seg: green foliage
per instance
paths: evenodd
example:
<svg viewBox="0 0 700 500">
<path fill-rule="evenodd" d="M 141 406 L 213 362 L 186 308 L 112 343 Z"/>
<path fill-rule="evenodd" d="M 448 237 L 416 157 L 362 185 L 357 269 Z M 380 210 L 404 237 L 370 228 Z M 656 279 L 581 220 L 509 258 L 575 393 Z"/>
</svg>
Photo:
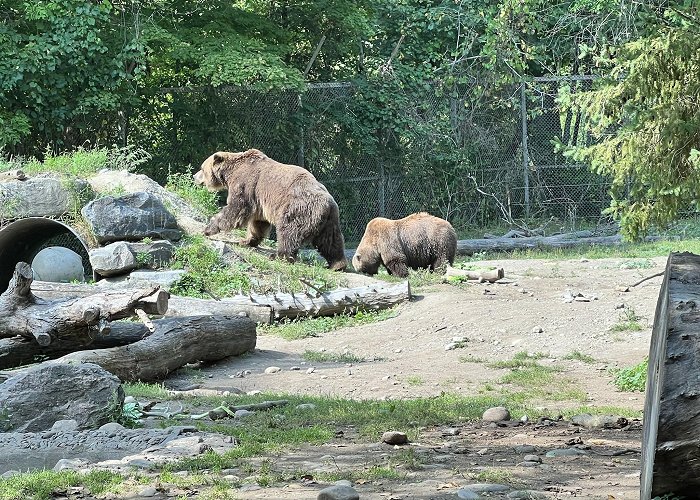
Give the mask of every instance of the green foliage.
<svg viewBox="0 0 700 500">
<path fill-rule="evenodd" d="M 212 216 L 219 210 L 217 193 L 208 191 L 206 188 L 195 185 L 192 176 L 184 173 L 170 173 L 167 179 L 166 188 L 179 196 L 195 209 L 206 216 Z"/>
<path fill-rule="evenodd" d="M 357 363 L 366 362 L 365 358 L 360 357 L 348 352 L 338 353 L 330 353 L 319 351 L 310 351 L 308 350 L 304 352 L 302 356 L 305 360 L 313 362 L 322 362 L 345 363 Z"/>
<path fill-rule="evenodd" d="M 636 313 L 634 309 L 630 307 L 626 307 L 620 315 L 619 314 L 618 322 L 611 327 L 611 331 L 615 332 L 630 331 L 641 331 L 644 327 L 640 322 L 644 319 Z"/>
<path fill-rule="evenodd" d="M 576 349 L 562 358 L 565 360 L 571 360 L 580 361 L 587 364 L 593 364 L 596 360 L 592 356 L 582 353 Z"/>
<path fill-rule="evenodd" d="M 54 491 L 67 489 L 74 486 L 84 485 L 94 495 L 106 492 L 123 481 L 123 477 L 115 472 L 94 470 L 84 474 L 77 471 L 67 470 L 57 472 L 49 470 L 43 470 L 29 473 L 21 474 L 5 479 L 0 479 L 0 499 L 13 500 L 17 499 L 48 500 L 55 497 Z"/>
<path fill-rule="evenodd" d="M 613 371 L 613 383 L 619 390 L 626 391 L 634 391 L 643 392 L 645 389 L 648 367 L 648 358 L 646 358 L 637 365 Z"/>
<path fill-rule="evenodd" d="M 700 21 L 696 12 L 679 2 L 671 2 L 666 17 L 665 25 L 653 35 L 638 39 L 619 48 L 608 61 L 609 73 L 592 91 L 576 94 L 574 99 L 562 103 L 576 109 L 585 115 L 587 127 L 597 141 L 593 144 L 571 148 L 566 152 L 576 160 L 588 162 L 593 170 L 612 179 L 612 200 L 608 212 L 620 221 L 622 232 L 627 239 L 634 240 L 641 238 L 653 227 L 665 227 L 682 211 L 692 205 L 697 209 L 697 193 L 700 188 L 700 161 L 696 148 L 700 141 L 700 115 L 697 110 L 697 103 L 700 99 L 700 80 L 694 77 L 700 64 L 700 38 L 696 35 Z"/>
</svg>

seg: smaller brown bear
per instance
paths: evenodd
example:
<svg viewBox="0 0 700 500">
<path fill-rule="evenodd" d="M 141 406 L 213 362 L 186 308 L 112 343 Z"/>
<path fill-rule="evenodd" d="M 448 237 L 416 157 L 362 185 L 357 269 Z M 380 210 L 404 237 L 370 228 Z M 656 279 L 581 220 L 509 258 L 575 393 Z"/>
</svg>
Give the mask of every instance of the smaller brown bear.
<svg viewBox="0 0 700 500">
<path fill-rule="evenodd" d="M 352 261 L 356 271 L 371 275 L 376 274 L 381 263 L 389 273 L 401 277 L 408 277 L 408 269 L 428 268 L 432 271 L 453 263 L 457 244 L 456 232 L 448 221 L 421 211 L 398 220 L 393 220 L 379 217 L 373 219 L 368 223 L 364 234 Z"/>
<path fill-rule="evenodd" d="M 331 269 L 342 270 L 347 266 L 344 251 L 344 239 L 340 229 L 338 206 L 328 190 L 308 171 L 298 166 L 285 164 L 273 160 L 257 149 L 251 149 L 244 152 L 217 152 L 208 157 L 194 176 L 195 184 L 204 186 L 213 191 L 228 190 L 227 205 L 211 219 L 204 232 L 206 236 L 236 228 L 247 228 L 246 238 L 240 244 L 255 247 L 269 235 L 272 225 L 276 226 L 277 240 L 277 256 L 294 262 L 302 245 L 309 243 L 315 247 Z"/>
</svg>

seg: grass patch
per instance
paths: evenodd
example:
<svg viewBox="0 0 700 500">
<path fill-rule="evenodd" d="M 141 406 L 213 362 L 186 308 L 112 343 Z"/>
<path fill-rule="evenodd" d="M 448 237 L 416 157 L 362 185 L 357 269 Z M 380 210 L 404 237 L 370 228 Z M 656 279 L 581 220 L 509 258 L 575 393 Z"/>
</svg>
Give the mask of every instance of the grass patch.
<svg viewBox="0 0 700 500">
<path fill-rule="evenodd" d="M 25 499 L 40 500 L 55 498 L 53 491 L 62 490 L 81 485 L 87 488 L 91 494 L 96 495 L 110 491 L 123 482 L 124 477 L 117 473 L 106 471 L 92 471 L 86 474 L 81 474 L 76 471 L 62 471 L 58 472 L 47 470 L 18 474 L 6 479 L 0 479 L 0 500 L 21 500 Z"/>
<path fill-rule="evenodd" d="M 498 361 L 487 364 L 489 368 L 503 369 L 505 368 L 512 369 L 527 368 L 540 367 L 536 360 L 548 357 L 548 354 L 539 352 L 533 353 L 529 353 L 525 351 L 520 352 L 515 354 L 512 360 L 506 360 Z"/>
<path fill-rule="evenodd" d="M 126 382 L 121 385 L 125 391 L 125 395 L 144 399 L 159 400 L 168 399 L 170 396 L 167 390 L 162 384 L 156 384 L 140 382 Z"/>
<path fill-rule="evenodd" d="M 329 353 L 318 351 L 310 351 L 308 350 L 304 352 L 302 356 L 305 360 L 320 363 L 324 362 L 341 363 L 361 363 L 367 361 L 365 358 L 360 357 L 348 352 L 337 354 L 339 353 Z"/>
<path fill-rule="evenodd" d="M 394 309 L 387 309 L 379 311 L 358 311 L 353 315 L 347 314 L 332 316 L 303 319 L 303 318 L 298 319 L 284 320 L 277 323 L 268 325 L 264 324 L 258 326 L 258 333 L 278 336 L 287 340 L 296 340 L 305 338 L 318 336 L 320 334 L 336 330 L 345 327 L 355 326 L 378 322 L 394 317 L 399 313 Z"/>
<path fill-rule="evenodd" d="M 648 358 L 645 358 L 643 361 L 636 365 L 621 369 L 613 370 L 614 378 L 612 382 L 620 391 L 636 392 L 634 391 L 643 392 L 645 389 L 648 366 Z"/>
<path fill-rule="evenodd" d="M 639 316 L 632 308 L 628 307 L 623 310 L 623 311 L 618 318 L 618 322 L 611 327 L 610 331 L 614 332 L 631 331 L 640 331 L 644 329 L 644 327 L 641 323 L 643 317 Z"/>
<path fill-rule="evenodd" d="M 411 386 L 420 386 L 424 384 L 425 384 L 425 380 L 421 377 L 416 375 L 411 375 L 413 376 L 408 376 L 406 379 L 406 383 Z"/>
<path fill-rule="evenodd" d="M 458 358 L 458 361 L 462 363 L 484 363 L 486 360 L 483 358 L 472 355 L 463 355 Z"/>
<path fill-rule="evenodd" d="M 562 358 L 565 360 L 569 360 L 580 361 L 587 364 L 593 364 L 596 360 L 592 356 L 582 353 L 576 349 Z"/>
<path fill-rule="evenodd" d="M 180 197 L 196 210 L 206 216 L 211 216 L 219 211 L 218 198 L 218 193 L 212 192 L 205 188 L 194 184 L 192 176 L 184 173 L 172 173 L 167 176 L 166 188 Z"/>
<path fill-rule="evenodd" d="M 203 236 L 188 236 L 182 245 L 176 249 L 175 256 L 169 267 L 176 269 L 183 269 L 187 272 L 171 289 L 173 294 L 203 298 L 227 297 L 242 293 L 281 293 L 312 292 L 332 290 L 344 284 L 342 274 L 327 269 L 319 263 L 305 264 L 300 262 L 292 264 L 278 259 L 272 260 L 254 250 L 240 247 L 235 250 L 237 259 L 227 263 Z M 311 283 L 313 290 L 309 290 L 309 286 L 304 283 Z"/>
</svg>

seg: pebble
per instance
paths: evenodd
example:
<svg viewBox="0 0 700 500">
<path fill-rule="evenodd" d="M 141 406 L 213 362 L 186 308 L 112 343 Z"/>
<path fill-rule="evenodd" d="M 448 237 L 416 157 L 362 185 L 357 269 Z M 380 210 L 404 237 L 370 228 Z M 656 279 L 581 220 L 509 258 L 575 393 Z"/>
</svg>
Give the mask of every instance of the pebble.
<svg viewBox="0 0 700 500">
<path fill-rule="evenodd" d="M 269 367 L 267 367 L 264 371 L 264 373 L 269 374 L 273 374 L 281 371 L 281 367 L 271 366 Z"/>
<path fill-rule="evenodd" d="M 345 485 L 335 485 L 326 488 L 320 491 L 317 497 L 317 500 L 359 500 L 360 497 L 358 492 L 353 487 Z"/>
<path fill-rule="evenodd" d="M 574 456 L 587 455 L 584 451 L 574 448 L 569 448 L 565 449 L 557 449 L 549 451 L 544 455 L 549 458 L 554 458 L 570 456 Z"/>
<path fill-rule="evenodd" d="M 79 458 L 73 459 L 61 459 L 57 462 L 53 468 L 54 471 L 60 471 L 68 469 L 73 470 L 79 469 L 87 465 L 88 462 Z"/>
<path fill-rule="evenodd" d="M 532 333 L 543 333 L 544 331 L 542 327 L 540 326 L 536 326 L 532 328 Z"/>
<path fill-rule="evenodd" d="M 239 419 L 239 420 L 254 414 L 255 412 L 244 409 L 240 409 L 235 411 L 234 415 L 234 419 Z"/>
<path fill-rule="evenodd" d="M 388 444 L 397 445 L 406 444 L 408 441 L 407 435 L 405 433 L 397 431 L 388 431 L 383 433 L 381 441 Z"/>
<path fill-rule="evenodd" d="M 492 407 L 485 411 L 482 417 L 483 420 L 489 422 L 498 422 L 503 421 L 510 420 L 510 414 L 508 410 L 504 407 Z"/>
<path fill-rule="evenodd" d="M 543 461 L 542 460 L 538 455 L 530 454 L 529 455 L 525 455 L 523 458 L 524 461 L 529 462 L 533 462 L 540 463 Z"/>
<path fill-rule="evenodd" d="M 155 496 L 158 492 L 158 491 L 155 487 L 151 486 L 149 486 L 138 492 L 139 496 L 144 497 L 151 497 Z"/>
<path fill-rule="evenodd" d="M 263 392 L 260 390 L 250 390 L 252 391 L 248 391 L 246 394 L 250 396 L 253 396 L 261 394 Z"/>
<path fill-rule="evenodd" d="M 51 428 L 52 431 L 74 431 L 78 429 L 78 421 L 70 419 L 68 420 L 59 420 L 54 423 Z"/>
<path fill-rule="evenodd" d="M 525 444 L 526 445 L 518 445 L 514 446 L 514 450 L 518 453 L 520 454 L 525 453 L 531 453 L 535 452 L 535 448 L 534 446 Z"/>
<path fill-rule="evenodd" d="M 297 366 L 292 366 L 291 368 L 290 366 L 290 371 L 300 371 L 301 369 L 301 367 Z"/>
<path fill-rule="evenodd" d="M 462 488 L 457 491 L 457 498 L 465 500 L 477 500 L 482 498 L 479 494 L 469 489 L 466 489 Z"/>
<path fill-rule="evenodd" d="M 311 374 L 315 372 L 315 367 L 309 367 L 306 371 L 307 374 Z"/>
</svg>

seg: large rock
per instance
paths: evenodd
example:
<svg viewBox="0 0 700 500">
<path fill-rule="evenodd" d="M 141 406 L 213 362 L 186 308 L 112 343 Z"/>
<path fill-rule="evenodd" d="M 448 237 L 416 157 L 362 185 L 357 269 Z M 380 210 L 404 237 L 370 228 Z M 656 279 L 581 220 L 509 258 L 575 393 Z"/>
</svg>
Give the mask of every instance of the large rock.
<svg viewBox="0 0 700 500">
<path fill-rule="evenodd" d="M 108 245 L 90 250 L 89 255 L 90 262 L 94 272 L 102 276 L 110 277 L 124 274 L 137 268 L 138 264 L 136 256 L 127 242 L 119 241 Z"/>
<path fill-rule="evenodd" d="M 95 192 L 111 192 L 115 186 L 120 186 L 126 193 L 145 192 L 152 193 L 168 206 L 172 208 L 179 227 L 191 234 L 202 234 L 209 217 L 200 213 L 180 197 L 161 186 L 155 181 L 143 174 L 138 174 L 122 170 L 102 170 L 87 180 Z"/>
<path fill-rule="evenodd" d="M 80 191 L 88 187 L 86 182 L 65 183 L 58 179 L 50 177 L 36 177 L 21 181 L 13 181 L 0 183 L 0 200 L 1 212 L 4 217 L 12 219 L 25 217 L 42 216 L 60 216 L 70 211 L 78 198 Z"/>
<path fill-rule="evenodd" d="M 44 248 L 38 252 L 32 261 L 31 266 L 33 270 L 34 279 L 43 281 L 54 282 L 63 282 L 65 283 L 75 281 L 83 282 L 85 279 L 85 272 L 81 256 L 69 248 L 54 246 Z"/>
<path fill-rule="evenodd" d="M 112 420 L 115 412 L 122 407 L 124 396 L 123 388 L 119 379 L 96 364 L 64 364 L 47 362 L 12 377 L 0 385 L 0 430 L 18 432 L 36 432 L 50 429 L 56 421 L 71 419 L 77 421 L 80 429 L 96 428 Z"/>
<path fill-rule="evenodd" d="M 89 224 L 97 240 L 101 244 L 122 240 L 141 240 L 145 238 L 155 238 L 173 240 L 179 240 L 182 235 L 175 218 L 157 197 L 150 193 L 142 192 L 136 192 L 117 197 L 107 196 L 95 200 L 84 206 L 81 212 Z"/>
</svg>

